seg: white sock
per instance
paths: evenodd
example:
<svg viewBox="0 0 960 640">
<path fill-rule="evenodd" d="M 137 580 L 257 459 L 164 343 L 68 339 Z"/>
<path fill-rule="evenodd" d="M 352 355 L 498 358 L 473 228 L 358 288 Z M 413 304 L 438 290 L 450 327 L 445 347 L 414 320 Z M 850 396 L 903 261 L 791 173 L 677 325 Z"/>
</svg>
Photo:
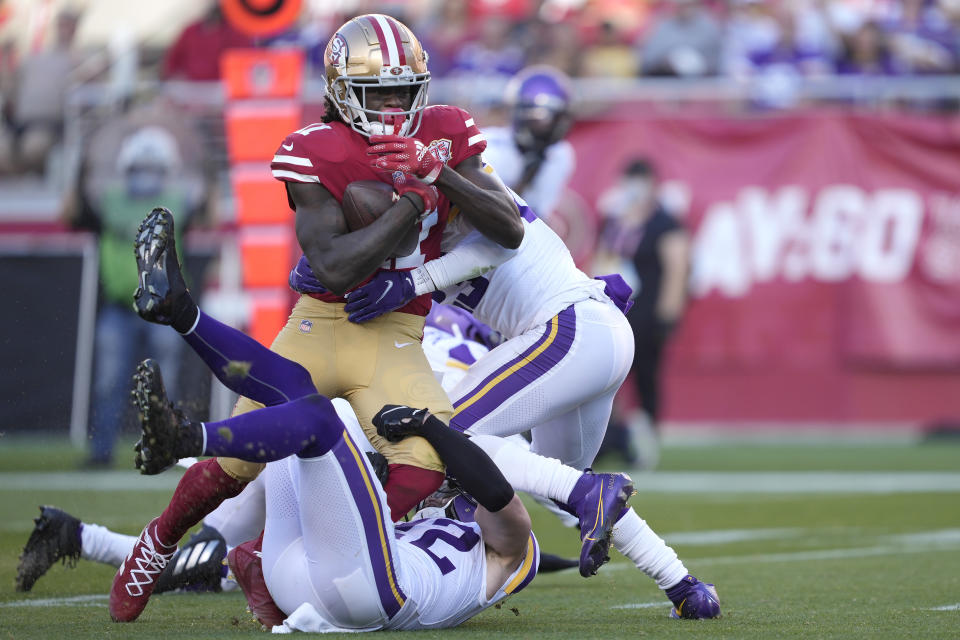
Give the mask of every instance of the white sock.
<svg viewBox="0 0 960 640">
<path fill-rule="evenodd" d="M 543 497 L 566 502 L 576 483 L 582 475 L 580 471 L 564 465 L 557 459 L 549 458 L 536 454 L 500 437 L 485 435 L 474 435 L 470 439 L 488 454 L 514 489 Z"/>
<path fill-rule="evenodd" d="M 137 536 L 132 536 L 116 533 L 100 525 L 86 523 L 82 523 L 81 534 L 81 557 L 87 560 L 96 561 L 118 567 L 132 550 L 137 540 Z"/>
<path fill-rule="evenodd" d="M 617 522 L 613 529 L 612 538 L 613 546 L 632 561 L 639 569 L 656 582 L 661 589 L 667 589 L 677 584 L 689 572 L 679 559 L 675 551 L 664 542 L 631 507 Z"/>
</svg>

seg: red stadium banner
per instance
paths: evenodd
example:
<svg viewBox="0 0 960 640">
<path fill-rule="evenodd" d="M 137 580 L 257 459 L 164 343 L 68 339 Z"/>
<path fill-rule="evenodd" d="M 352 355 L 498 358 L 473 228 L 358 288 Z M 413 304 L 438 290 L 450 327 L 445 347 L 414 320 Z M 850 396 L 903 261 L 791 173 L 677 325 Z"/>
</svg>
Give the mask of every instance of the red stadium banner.
<svg viewBox="0 0 960 640">
<path fill-rule="evenodd" d="M 665 400 L 668 420 L 915 423 L 960 416 L 960 119 L 947 117 L 818 110 L 794 114 L 733 117 L 626 117 L 579 123 L 570 136 L 579 158 L 572 186 L 591 205 L 631 158 L 645 155 L 656 164 L 666 193 L 679 203 L 694 238 L 693 300 L 668 357 Z"/>
</svg>

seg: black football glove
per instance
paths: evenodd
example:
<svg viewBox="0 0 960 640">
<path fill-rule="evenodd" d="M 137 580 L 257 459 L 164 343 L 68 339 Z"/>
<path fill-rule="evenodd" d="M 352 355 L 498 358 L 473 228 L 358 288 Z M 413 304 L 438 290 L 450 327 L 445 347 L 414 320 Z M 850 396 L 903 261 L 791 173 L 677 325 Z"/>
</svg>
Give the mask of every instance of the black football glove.
<svg viewBox="0 0 960 640">
<path fill-rule="evenodd" d="M 372 466 L 381 485 L 386 485 L 389 477 L 389 463 L 386 457 L 377 452 L 366 452 L 368 459 Z"/>
<path fill-rule="evenodd" d="M 417 435 L 420 429 L 430 414 L 427 409 L 416 409 L 403 405 L 386 405 L 374 416 L 372 421 L 379 435 L 390 442 L 398 442 L 409 435 Z"/>
</svg>

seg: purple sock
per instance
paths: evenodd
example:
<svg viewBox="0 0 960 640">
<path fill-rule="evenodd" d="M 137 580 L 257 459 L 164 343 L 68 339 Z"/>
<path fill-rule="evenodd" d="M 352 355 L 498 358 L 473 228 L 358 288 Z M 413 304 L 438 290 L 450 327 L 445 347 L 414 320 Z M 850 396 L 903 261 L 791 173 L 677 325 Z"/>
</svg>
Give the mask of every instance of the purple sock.
<svg viewBox="0 0 960 640">
<path fill-rule="evenodd" d="M 240 331 L 219 322 L 201 311 L 196 326 L 192 332 L 183 336 L 186 341 L 203 360 L 220 381 L 231 390 L 267 406 L 277 405 L 318 392 L 309 373 L 303 366 L 273 352 Z"/>
<path fill-rule="evenodd" d="M 252 462 L 266 462 L 281 459 L 294 454 L 305 458 L 321 456 L 328 451 L 339 441 L 345 428 L 329 399 L 316 393 L 296 400 L 234 416 L 222 421 L 202 424 L 206 434 L 206 446 L 202 455 L 233 457 Z"/>
</svg>

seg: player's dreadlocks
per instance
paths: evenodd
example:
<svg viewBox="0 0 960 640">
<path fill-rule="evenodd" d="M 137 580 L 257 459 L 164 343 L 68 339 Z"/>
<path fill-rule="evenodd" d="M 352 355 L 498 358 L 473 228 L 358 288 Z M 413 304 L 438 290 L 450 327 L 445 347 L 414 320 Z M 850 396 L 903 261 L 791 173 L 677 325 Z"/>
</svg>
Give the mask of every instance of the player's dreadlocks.
<svg viewBox="0 0 960 640">
<path fill-rule="evenodd" d="M 325 96 L 324 104 L 325 110 L 324 114 L 321 119 L 321 122 L 329 124 L 335 122 L 346 124 L 342 116 L 329 96 Z"/>
</svg>

